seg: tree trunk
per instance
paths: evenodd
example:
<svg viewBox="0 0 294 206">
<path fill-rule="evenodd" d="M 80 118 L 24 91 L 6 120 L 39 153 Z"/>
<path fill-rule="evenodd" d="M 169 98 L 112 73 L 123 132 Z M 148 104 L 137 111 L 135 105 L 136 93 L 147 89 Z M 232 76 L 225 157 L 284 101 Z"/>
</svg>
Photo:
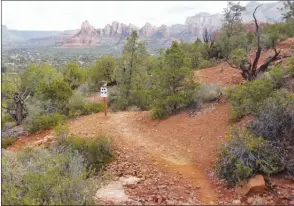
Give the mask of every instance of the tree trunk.
<svg viewBox="0 0 294 206">
<path fill-rule="evenodd" d="M 21 95 L 19 93 L 15 93 L 14 97 L 15 111 L 15 119 L 17 123 L 17 125 L 20 125 L 25 117 L 24 111 L 25 109 L 24 102 L 21 98 Z"/>
</svg>

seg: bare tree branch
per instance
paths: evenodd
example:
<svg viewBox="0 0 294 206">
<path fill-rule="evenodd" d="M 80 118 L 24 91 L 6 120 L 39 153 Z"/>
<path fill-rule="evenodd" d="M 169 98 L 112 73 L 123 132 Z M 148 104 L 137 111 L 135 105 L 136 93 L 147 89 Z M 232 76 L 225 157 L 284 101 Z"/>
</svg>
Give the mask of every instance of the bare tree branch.
<svg viewBox="0 0 294 206">
<path fill-rule="evenodd" d="M 22 94 L 22 98 L 24 98 L 27 91 L 28 87 L 26 87 L 24 93 Z"/>
<path fill-rule="evenodd" d="M 272 62 L 277 58 L 281 51 L 280 49 L 277 53 L 277 51 L 278 50 L 274 49 L 275 51 L 275 55 L 267 61 L 267 62 L 260 66 L 259 71 L 260 72 L 262 72 L 266 71 L 271 63 Z"/>
<path fill-rule="evenodd" d="M 238 67 L 233 65 L 227 60 L 225 60 L 231 67 L 237 69 L 242 70 Z"/>
<path fill-rule="evenodd" d="M 29 92 L 29 93 L 25 99 L 23 100 L 26 101 L 30 96 L 31 92 Z"/>
<path fill-rule="evenodd" d="M 255 14 L 257 10 L 262 4 L 260 4 L 260 5 L 256 7 L 253 13 L 253 17 L 255 21 L 256 30 L 255 33 L 257 40 L 257 49 L 254 61 L 253 60 L 252 71 L 255 72 L 256 72 L 257 66 L 260 56 L 261 52 L 260 39 L 259 30 L 259 26 L 257 20 L 255 16 Z"/>
</svg>

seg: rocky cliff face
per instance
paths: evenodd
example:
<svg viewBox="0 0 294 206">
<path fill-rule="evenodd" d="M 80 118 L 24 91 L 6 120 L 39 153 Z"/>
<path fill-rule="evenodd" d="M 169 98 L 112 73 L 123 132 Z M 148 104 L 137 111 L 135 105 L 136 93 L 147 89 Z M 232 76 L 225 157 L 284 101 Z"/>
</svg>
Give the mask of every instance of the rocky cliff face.
<svg viewBox="0 0 294 206">
<path fill-rule="evenodd" d="M 112 24 L 107 24 L 104 28 L 96 29 L 90 25 L 88 21 L 83 22 L 81 29 L 76 35 L 63 44 L 63 46 L 74 46 L 84 47 L 101 45 L 106 44 L 110 44 L 118 45 L 123 43 L 127 36 L 129 36 L 133 30 L 137 30 L 140 37 L 141 38 L 149 43 L 158 44 L 164 47 L 170 45 L 173 40 L 178 40 L 182 39 L 186 42 L 193 42 L 198 38 L 202 39 L 202 34 L 205 28 L 211 33 L 213 33 L 221 28 L 223 15 L 221 14 L 212 14 L 201 12 L 186 19 L 185 24 L 178 24 L 170 26 L 163 25 L 158 27 L 147 23 L 141 28 L 139 28 L 130 24 L 128 25 L 117 22 L 112 22 Z M 268 22 L 270 23 L 279 21 L 281 16 L 280 12 L 278 8 L 282 7 L 283 2 L 275 2 L 271 3 L 267 3 L 260 7 L 256 14 L 257 17 L 260 22 Z M 246 11 L 242 16 L 243 22 L 247 24 L 251 29 L 252 15 L 253 11 L 260 3 L 253 1 L 247 4 Z"/>
<path fill-rule="evenodd" d="M 123 44 L 127 37 L 131 34 L 133 30 L 137 31 L 141 39 L 147 42 L 149 46 L 160 48 L 169 46 L 173 40 L 179 40 L 181 39 L 186 42 L 193 42 L 198 38 L 202 39 L 202 34 L 205 28 L 211 33 L 215 33 L 222 26 L 222 14 L 211 14 L 202 12 L 187 18 L 184 24 L 177 24 L 169 26 L 163 25 L 157 27 L 147 22 L 141 29 L 129 23 L 129 25 L 115 21 L 110 24 L 108 24 L 103 28 L 94 28 L 88 21 L 84 21 L 79 30 L 75 30 L 60 32 L 56 35 L 52 34 L 45 37 L 45 34 L 36 36 L 27 43 L 40 45 L 42 44 L 66 47 L 87 47 L 103 45 L 108 45 L 120 48 Z M 280 11 L 276 8 L 280 8 L 283 6 L 283 2 L 274 2 L 272 3 L 264 3 L 258 10 L 256 14 L 257 17 L 260 22 L 268 22 L 270 23 L 279 21 L 281 16 Z M 251 0 L 246 7 L 247 10 L 242 17 L 245 24 L 253 21 L 252 15 L 253 11 L 260 3 Z M 3 37 L 2 42 L 9 41 L 13 41 L 18 38 L 10 34 L 12 31 L 8 30 L 4 27 L 2 27 L 2 35 Z"/>
<path fill-rule="evenodd" d="M 79 32 L 77 33 L 71 38 L 67 40 L 63 43 L 60 44 L 65 47 L 84 47 L 95 46 L 99 44 L 97 37 L 97 32 L 95 28 L 87 21 L 84 21 L 81 26 L 81 28 Z"/>
</svg>

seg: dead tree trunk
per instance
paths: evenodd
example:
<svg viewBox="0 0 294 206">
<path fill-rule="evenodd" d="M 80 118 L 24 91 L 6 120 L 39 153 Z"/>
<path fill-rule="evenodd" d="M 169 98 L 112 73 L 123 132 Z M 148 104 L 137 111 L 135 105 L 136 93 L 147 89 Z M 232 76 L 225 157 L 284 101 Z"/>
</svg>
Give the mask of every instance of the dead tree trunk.
<svg viewBox="0 0 294 206">
<path fill-rule="evenodd" d="M 26 115 L 25 108 L 24 100 L 22 99 L 20 94 L 19 93 L 15 93 L 14 97 L 15 113 L 15 119 L 17 123 L 17 125 L 20 125 L 24 119 Z"/>
<path fill-rule="evenodd" d="M 25 103 L 25 101 L 29 98 L 30 94 L 31 93 L 27 94 L 27 88 L 26 91 L 23 93 L 15 92 L 13 98 L 8 98 L 12 100 L 13 100 L 13 104 L 12 104 L 7 107 L 2 106 L 2 108 L 6 110 L 9 115 L 16 121 L 17 125 L 20 125 L 26 117 L 28 113 L 27 114 L 27 109 Z"/>
<path fill-rule="evenodd" d="M 257 10 L 262 4 L 258 6 L 254 9 L 253 16 L 255 22 L 255 26 L 256 28 L 255 34 L 257 42 L 257 48 L 255 56 L 253 63 L 251 63 L 250 57 L 247 61 L 247 65 L 243 65 L 239 67 L 233 66 L 228 60 L 227 63 L 233 68 L 235 68 L 241 70 L 242 73 L 241 73 L 244 79 L 250 81 L 254 80 L 260 72 L 265 72 L 273 61 L 275 61 L 280 53 L 280 51 L 277 51 L 275 47 L 273 48 L 275 52 L 275 55 L 266 62 L 263 64 L 258 68 L 258 62 L 260 58 L 262 49 L 260 45 L 260 40 L 259 27 L 255 14 Z"/>
</svg>

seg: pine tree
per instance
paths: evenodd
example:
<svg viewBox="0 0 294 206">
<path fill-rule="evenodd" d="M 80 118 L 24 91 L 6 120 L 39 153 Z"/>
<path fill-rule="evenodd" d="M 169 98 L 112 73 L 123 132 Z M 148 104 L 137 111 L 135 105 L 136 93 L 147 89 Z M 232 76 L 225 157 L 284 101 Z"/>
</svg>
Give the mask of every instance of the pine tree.
<svg viewBox="0 0 294 206">
<path fill-rule="evenodd" d="M 115 103 L 119 109 L 126 109 L 127 106 L 134 105 L 138 106 L 141 108 L 146 106 L 146 104 L 142 99 L 138 101 L 138 99 L 142 98 L 147 95 L 146 91 L 148 86 L 148 78 L 147 71 L 148 59 L 149 55 L 147 51 L 146 46 L 140 39 L 136 31 L 133 31 L 130 37 L 128 37 L 124 47 L 122 55 L 119 61 L 119 66 L 116 75 L 117 84 L 118 92 L 119 97 L 117 99 Z"/>
<path fill-rule="evenodd" d="M 188 63 L 188 60 L 185 53 L 178 43 L 175 40 L 172 44 L 171 48 L 166 51 L 164 55 L 164 65 L 162 69 L 157 69 L 154 75 L 156 79 L 156 85 L 153 91 L 153 96 L 154 100 L 153 105 L 153 118 L 164 118 L 170 113 L 176 112 L 180 107 L 186 106 L 190 104 L 193 98 L 193 95 L 196 84 L 192 83 L 192 76 L 193 74 L 191 69 L 187 67 Z"/>
<path fill-rule="evenodd" d="M 293 21 L 294 19 L 294 1 L 286 0 L 288 1 L 284 1 L 284 6 L 281 10 L 283 11 L 282 15 L 284 20 L 285 19 L 287 21 Z"/>
<path fill-rule="evenodd" d="M 239 35 L 243 30 L 244 32 L 244 26 L 242 26 L 242 17 L 241 19 L 242 14 L 246 9 L 246 7 L 241 6 L 240 3 L 234 3 L 230 1 L 228 1 L 228 3 L 227 8 L 225 8 L 223 13 L 224 17 L 222 31 L 223 29 L 224 35 L 223 39 L 224 47 L 224 54 L 227 60 L 228 58 L 230 53 L 234 47 L 232 44 L 232 37 L 235 36 Z"/>
</svg>

